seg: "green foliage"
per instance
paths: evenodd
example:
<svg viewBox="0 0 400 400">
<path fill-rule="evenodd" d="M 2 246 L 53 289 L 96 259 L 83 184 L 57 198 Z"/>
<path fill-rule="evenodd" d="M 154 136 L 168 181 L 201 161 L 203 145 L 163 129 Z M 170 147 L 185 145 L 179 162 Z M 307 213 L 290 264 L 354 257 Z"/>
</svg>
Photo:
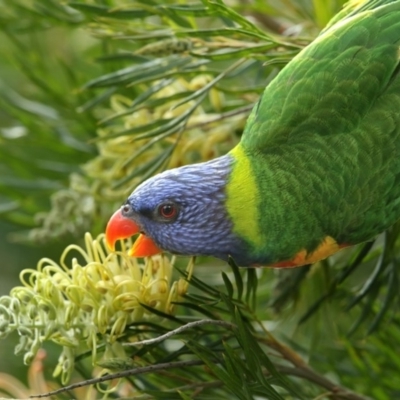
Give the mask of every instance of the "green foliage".
<svg viewBox="0 0 400 400">
<path fill-rule="evenodd" d="M 287 0 L 226 3 L 212 0 L 178 2 L 105 0 L 101 1 L 16 0 L 0 2 L 0 55 L 3 63 L 0 69 L 0 217 L 26 230 L 12 238 L 47 245 L 60 238 L 65 243 L 82 241 L 84 232 L 100 233 L 113 210 L 139 182 L 163 169 L 215 158 L 232 148 L 238 141 L 251 108 L 266 85 L 317 34 L 344 3 L 339 0 Z M 32 270 L 31 288 L 14 289 L 9 296 L 32 290 L 29 304 L 19 315 L 16 325 L 9 297 L 2 297 L 1 324 L 3 335 L 44 317 L 44 324 L 19 332 L 25 342 L 19 348 L 29 362 L 43 342 L 51 340 L 61 345 L 69 357 L 60 358 L 57 372 L 67 378 L 73 366 L 82 379 L 92 377 L 91 357 L 110 373 L 133 375 L 120 381 L 118 395 L 129 389 L 129 397 L 142 399 L 233 398 L 300 399 L 325 398 L 386 400 L 398 397 L 400 389 L 396 378 L 400 359 L 393 350 L 399 341 L 398 286 L 398 224 L 375 242 L 346 250 L 315 266 L 280 271 L 264 270 L 240 270 L 230 261 L 230 269 L 214 260 L 198 259 L 187 294 L 175 302 L 174 313 L 142 301 L 139 307 L 148 318 L 120 320 L 114 314 L 116 303 L 111 299 L 109 319 L 92 334 L 77 324 L 70 332 L 68 319 L 57 319 L 58 337 L 48 318 L 54 306 L 62 316 L 65 304 L 74 304 L 73 316 L 82 324 L 95 315 L 95 307 L 79 313 L 72 288 L 45 292 L 57 297 L 56 305 L 45 307 L 39 300 L 39 272 Z M 214 322 L 185 329 L 160 342 L 122 348 L 121 343 L 157 337 L 192 322 L 206 319 Z M 56 283 L 59 276 L 50 269 L 45 282 Z M 168 364 L 154 373 L 139 369 Z M 193 362 L 176 370 L 174 363 Z M 357 4 L 353 3 L 340 17 L 347 15 Z M 59 342 L 64 333 L 73 342 Z M 97 292 L 98 307 L 104 299 Z"/>
</svg>

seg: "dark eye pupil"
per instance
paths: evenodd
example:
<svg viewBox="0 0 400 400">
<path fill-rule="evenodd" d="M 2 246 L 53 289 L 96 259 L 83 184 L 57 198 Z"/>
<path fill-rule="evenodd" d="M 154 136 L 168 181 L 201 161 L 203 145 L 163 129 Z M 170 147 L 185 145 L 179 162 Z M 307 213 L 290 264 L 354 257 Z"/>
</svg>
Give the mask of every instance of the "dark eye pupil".
<svg viewBox="0 0 400 400">
<path fill-rule="evenodd" d="M 131 210 L 131 208 L 129 204 L 124 204 L 122 207 L 122 211 L 125 213 L 129 213 Z"/>
<path fill-rule="evenodd" d="M 170 206 L 163 206 L 163 209 L 162 210 L 164 215 L 169 215 L 173 214 L 174 210 L 174 207 Z"/>
<path fill-rule="evenodd" d="M 163 216 L 166 217 L 170 217 L 174 214 L 175 210 L 173 206 L 171 205 L 163 205 L 161 211 Z"/>
</svg>

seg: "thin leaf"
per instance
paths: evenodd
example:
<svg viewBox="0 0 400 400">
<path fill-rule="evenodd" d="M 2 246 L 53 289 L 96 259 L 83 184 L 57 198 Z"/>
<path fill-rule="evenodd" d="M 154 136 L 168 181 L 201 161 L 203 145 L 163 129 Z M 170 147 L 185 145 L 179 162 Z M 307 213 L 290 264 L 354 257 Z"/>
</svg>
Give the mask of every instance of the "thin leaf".
<svg viewBox="0 0 400 400">
<path fill-rule="evenodd" d="M 384 263 L 386 255 L 388 249 L 387 242 L 387 234 L 385 231 L 384 236 L 384 243 L 381 254 L 377 262 L 374 270 L 359 292 L 352 300 L 347 306 L 347 310 L 351 309 L 351 308 L 367 295 L 369 291 L 370 291 L 377 281 L 381 273 L 385 267 L 385 263 Z"/>
<path fill-rule="evenodd" d="M 239 268 L 235 262 L 234 262 L 233 258 L 229 256 L 228 259 L 228 264 L 231 266 L 235 279 L 236 286 L 238 294 L 237 296 L 238 300 L 242 300 L 243 290 L 243 280 L 239 270 Z"/>
<path fill-rule="evenodd" d="M 233 296 L 234 291 L 233 286 L 231 282 L 225 272 L 222 272 L 222 277 L 229 297 L 230 298 L 234 297 Z"/>
</svg>

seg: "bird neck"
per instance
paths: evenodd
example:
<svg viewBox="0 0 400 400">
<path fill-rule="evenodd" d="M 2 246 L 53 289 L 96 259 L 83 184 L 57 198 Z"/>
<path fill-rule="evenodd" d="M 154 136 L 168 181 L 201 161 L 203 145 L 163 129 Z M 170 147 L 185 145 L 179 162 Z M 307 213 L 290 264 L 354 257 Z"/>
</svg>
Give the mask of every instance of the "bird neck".
<svg viewBox="0 0 400 400">
<path fill-rule="evenodd" d="M 261 246 L 263 243 L 263 236 L 261 228 L 258 223 L 260 219 L 260 200 L 261 196 L 252 163 L 240 143 L 229 153 L 233 160 L 232 168 L 226 188 L 226 205 L 227 211 L 233 223 L 233 229 L 234 233 L 254 246 Z"/>
<path fill-rule="evenodd" d="M 319 224 L 305 198 L 298 195 L 298 185 L 296 186 L 296 171 L 287 171 L 287 164 L 282 165 L 264 154 L 249 151 L 240 144 L 229 153 L 233 160 L 231 171 L 226 188 L 226 208 L 233 225 L 232 229 L 234 234 L 245 243 L 241 250 L 247 255 L 237 264 L 248 265 L 273 265 L 279 262 L 293 260 L 302 250 L 307 254 L 318 246 L 320 241 L 324 236 L 323 232 L 319 232 Z"/>
</svg>

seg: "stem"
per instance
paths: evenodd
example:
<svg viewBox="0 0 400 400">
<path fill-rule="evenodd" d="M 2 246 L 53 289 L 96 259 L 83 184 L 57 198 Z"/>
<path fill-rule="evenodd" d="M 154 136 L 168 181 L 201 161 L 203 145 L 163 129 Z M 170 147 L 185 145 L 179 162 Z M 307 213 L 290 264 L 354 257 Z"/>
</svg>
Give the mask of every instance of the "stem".
<svg viewBox="0 0 400 400">
<path fill-rule="evenodd" d="M 278 352 L 288 361 L 292 363 L 296 368 L 276 365 L 277 370 L 286 374 L 299 377 L 307 380 L 330 391 L 336 399 L 357 400 L 373 400 L 370 398 L 357 394 L 346 388 L 339 386 L 315 371 L 302 359 L 300 355 L 293 350 L 276 339 L 263 325 L 260 321 L 258 321 L 261 328 L 268 336 L 268 338 L 259 338 L 259 341 L 264 343 Z"/>
<path fill-rule="evenodd" d="M 356 393 L 344 387 L 338 385 L 315 371 L 293 350 L 276 339 L 260 324 L 263 330 L 268 336 L 268 338 L 258 338 L 259 341 L 264 343 L 278 352 L 288 361 L 292 363 L 294 367 L 275 365 L 276 369 L 280 372 L 287 375 L 299 377 L 315 384 L 329 391 L 329 395 L 334 399 L 339 400 L 373 400 L 370 398 Z M 187 361 L 180 361 L 158 364 L 126 370 L 83 381 L 46 393 L 31 396 L 31 398 L 41 398 L 55 395 L 81 387 L 120 378 L 175 368 L 183 368 L 193 366 L 204 365 L 204 362 L 200 360 L 191 360 Z M 232 329 L 236 326 L 226 321 L 207 319 L 188 323 L 176 329 L 158 337 L 134 343 L 128 343 L 124 346 L 133 346 L 154 344 L 192 328 L 207 324 L 223 326 Z M 196 383 L 171 390 L 172 391 L 197 388 L 201 390 L 208 387 L 217 387 L 224 384 L 214 380 L 213 382 Z M 264 375 L 271 375 L 267 370 Z M 221 363 L 218 359 L 214 363 Z"/>
<path fill-rule="evenodd" d="M 262 330 L 267 336 L 267 338 L 263 337 L 258 337 L 258 340 L 263 343 L 280 353 L 283 357 L 294 365 L 299 368 L 309 368 L 307 364 L 300 355 L 290 348 L 275 338 L 264 326 L 261 321 L 257 320 L 255 316 L 253 315 L 258 324 Z"/>
<path fill-rule="evenodd" d="M 78 388 L 90 385 L 101 383 L 109 380 L 118 379 L 126 377 L 131 376 L 168 369 L 175 368 L 183 368 L 185 367 L 202 365 L 205 363 L 200 360 L 190 360 L 188 361 L 181 361 L 166 363 L 157 364 L 144 367 L 135 368 L 111 374 L 107 374 L 97 378 L 94 378 L 72 384 L 56 390 L 42 394 L 35 395 L 31 395 L 30 398 L 40 398 L 47 397 L 55 395 Z"/>
<path fill-rule="evenodd" d="M 305 368 L 296 368 L 284 366 L 277 366 L 276 368 L 278 371 L 288 375 L 294 376 L 305 379 L 310 382 L 312 382 L 323 388 L 327 389 L 334 397 L 338 399 L 355 400 L 372 400 L 372 398 L 361 395 L 354 392 L 348 389 L 338 385 L 321 375 L 316 372 L 309 367 Z"/>
<path fill-rule="evenodd" d="M 41 398 L 55 395 L 78 388 L 89 385 L 96 384 L 110 380 L 152 372 L 175 368 L 181 368 L 202 365 L 205 363 L 200 360 L 191 360 L 189 361 L 182 361 L 152 365 L 148 366 L 131 369 L 90 379 L 70 385 L 64 387 L 47 393 L 29 396 L 32 398 Z M 330 391 L 334 399 L 343 400 L 372 400 L 371 398 L 358 394 L 348 389 L 338 385 L 306 366 L 306 368 L 301 368 L 282 366 L 275 366 L 278 371 L 287 375 L 302 378 L 319 386 Z M 223 382 L 214 381 L 187 385 L 173 390 L 187 390 L 193 388 L 205 388 L 222 386 Z M 271 375 L 268 371 L 264 375 Z"/>
<path fill-rule="evenodd" d="M 225 321 L 220 320 L 204 319 L 205 320 L 200 320 L 188 323 L 178 328 L 168 332 L 158 337 L 137 342 L 127 343 L 122 344 L 125 346 L 133 346 L 146 345 L 158 343 L 170 337 L 197 326 L 208 324 L 222 326 L 230 328 L 235 328 L 235 325 Z"/>
</svg>

